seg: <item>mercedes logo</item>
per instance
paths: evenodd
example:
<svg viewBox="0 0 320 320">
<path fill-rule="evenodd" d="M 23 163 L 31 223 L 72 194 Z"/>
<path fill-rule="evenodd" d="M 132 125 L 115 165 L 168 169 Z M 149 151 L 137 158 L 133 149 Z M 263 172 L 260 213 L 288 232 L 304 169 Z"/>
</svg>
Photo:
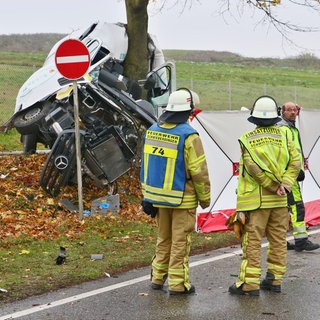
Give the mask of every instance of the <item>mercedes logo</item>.
<svg viewBox="0 0 320 320">
<path fill-rule="evenodd" d="M 61 155 L 56 157 L 54 163 L 57 169 L 62 170 L 66 169 L 68 166 L 68 158 L 65 156 Z"/>
</svg>

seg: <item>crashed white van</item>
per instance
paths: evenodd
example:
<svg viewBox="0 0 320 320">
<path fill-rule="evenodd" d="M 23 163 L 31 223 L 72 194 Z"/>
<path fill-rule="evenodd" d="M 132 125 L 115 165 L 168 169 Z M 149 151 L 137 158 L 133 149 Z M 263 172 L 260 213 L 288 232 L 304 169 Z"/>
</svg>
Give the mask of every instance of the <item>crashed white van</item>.
<svg viewBox="0 0 320 320">
<path fill-rule="evenodd" d="M 37 143 L 41 143 L 51 149 L 47 162 L 42 173 L 41 184 L 48 192 L 54 195 L 58 194 L 60 187 L 70 182 L 74 175 L 75 160 L 73 99 L 72 88 L 72 80 L 65 79 L 58 71 L 55 64 L 55 53 L 60 43 L 68 39 L 78 39 L 86 45 L 90 54 L 91 62 L 87 74 L 82 78 L 77 80 L 79 107 L 79 114 L 81 121 L 81 128 L 83 157 L 82 162 L 84 174 L 90 177 L 100 186 L 104 186 L 114 181 L 129 169 L 130 161 L 135 155 L 142 135 L 147 127 L 154 123 L 166 104 L 170 93 L 176 89 L 174 63 L 165 61 L 162 50 L 158 47 L 155 37 L 151 36 L 148 46 L 150 61 L 150 70 L 145 79 L 137 81 L 132 81 L 123 76 L 123 62 L 126 56 L 128 46 L 128 42 L 125 25 L 102 22 L 96 22 L 85 29 L 76 31 L 62 39 L 54 46 L 48 55 L 42 67 L 38 70 L 23 84 L 17 96 L 14 114 L 7 123 L 7 128 L 15 127 L 21 135 L 25 153 L 35 153 Z M 64 169 L 56 167 L 57 159 L 63 160 L 66 164 Z M 142 89 L 147 91 L 147 100 L 142 99 Z"/>
</svg>

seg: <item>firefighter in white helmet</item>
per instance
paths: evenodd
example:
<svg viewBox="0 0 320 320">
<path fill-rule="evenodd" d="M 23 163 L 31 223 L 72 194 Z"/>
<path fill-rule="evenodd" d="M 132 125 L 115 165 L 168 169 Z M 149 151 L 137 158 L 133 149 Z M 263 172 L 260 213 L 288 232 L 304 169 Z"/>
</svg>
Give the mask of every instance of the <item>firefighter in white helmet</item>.
<svg viewBox="0 0 320 320">
<path fill-rule="evenodd" d="M 189 265 L 188 260 L 192 233 L 195 229 L 196 215 L 196 209 L 199 204 L 203 208 L 210 206 L 210 184 L 206 160 L 201 140 L 196 130 L 189 125 L 188 120 L 195 104 L 200 102 L 198 95 L 186 88 L 181 88 L 171 94 L 166 108 L 156 124 L 152 125 L 146 132 L 142 158 L 141 175 L 141 180 L 143 196 L 143 206 L 146 212 L 150 206 L 154 208 L 151 215 L 156 216 L 158 231 L 155 256 L 152 261 L 152 280 L 151 287 L 156 290 L 162 290 L 164 283 L 168 277 L 168 287 L 170 295 L 190 294 L 195 292 L 195 287 L 190 283 L 189 274 Z"/>
<path fill-rule="evenodd" d="M 288 228 L 288 213 L 287 193 L 290 192 L 299 172 L 301 165 L 300 157 L 292 140 L 288 139 L 285 133 L 275 125 L 281 120 L 279 109 L 275 100 L 268 96 L 262 96 L 255 101 L 248 121 L 256 125 L 254 130 L 244 133 L 239 140 L 241 150 L 240 167 L 237 191 L 237 211 L 245 212 L 246 220 L 241 240 L 243 254 L 240 268 L 238 281 L 228 288 L 231 294 L 258 296 L 261 289 L 279 293 L 281 289 L 282 278 L 286 271 L 286 263 L 287 251 L 286 236 Z M 260 283 L 261 271 L 261 241 L 265 235 L 269 243 L 267 255 L 267 265 L 266 276 Z"/>
</svg>

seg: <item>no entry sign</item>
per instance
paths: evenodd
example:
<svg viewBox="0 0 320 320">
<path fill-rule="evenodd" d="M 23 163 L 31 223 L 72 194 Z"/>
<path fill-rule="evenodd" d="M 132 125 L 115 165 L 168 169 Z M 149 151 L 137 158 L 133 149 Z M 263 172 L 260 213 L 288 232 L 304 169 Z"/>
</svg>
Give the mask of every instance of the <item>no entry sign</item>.
<svg viewBox="0 0 320 320">
<path fill-rule="evenodd" d="M 78 192 L 79 214 L 82 219 L 83 217 L 83 210 L 82 187 L 81 157 L 80 127 L 79 122 L 78 89 L 76 80 L 84 76 L 90 65 L 90 55 L 88 49 L 81 41 L 72 39 L 62 42 L 58 47 L 55 56 L 55 63 L 58 70 L 62 76 L 73 81 L 74 112 L 75 126 L 75 136 L 76 152 L 77 172 Z"/>
<path fill-rule="evenodd" d="M 89 52 L 87 48 L 81 41 L 73 39 L 69 39 L 61 43 L 57 49 L 56 53 L 55 58 L 56 67 L 63 77 L 71 80 L 75 80 L 81 78 L 87 71 L 90 65 L 90 56 Z"/>
</svg>

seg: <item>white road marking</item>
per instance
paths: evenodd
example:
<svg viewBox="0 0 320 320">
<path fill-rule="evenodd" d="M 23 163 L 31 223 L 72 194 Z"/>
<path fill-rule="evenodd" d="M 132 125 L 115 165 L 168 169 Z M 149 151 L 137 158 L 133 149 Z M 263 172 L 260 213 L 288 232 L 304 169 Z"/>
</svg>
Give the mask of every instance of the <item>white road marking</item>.
<svg viewBox="0 0 320 320">
<path fill-rule="evenodd" d="M 14 319 L 32 314 L 41 311 L 52 308 L 72 302 L 78 301 L 83 299 L 103 293 L 114 290 L 148 280 L 150 279 L 150 275 L 140 277 L 119 283 L 98 289 L 86 292 L 63 299 L 54 301 L 27 309 L 16 312 L 0 317 L 0 320 L 7 320 Z M 235 256 L 236 255 L 241 254 L 242 250 L 237 249 L 229 253 L 223 254 L 213 257 L 197 261 L 190 263 L 190 267 L 193 267 L 220 260 Z M 320 229 L 316 230 L 308 231 L 309 235 L 313 234 L 320 233 Z M 263 243 L 261 247 L 266 247 L 269 243 Z M 293 236 L 287 238 L 288 241 L 293 239 Z"/>
</svg>

